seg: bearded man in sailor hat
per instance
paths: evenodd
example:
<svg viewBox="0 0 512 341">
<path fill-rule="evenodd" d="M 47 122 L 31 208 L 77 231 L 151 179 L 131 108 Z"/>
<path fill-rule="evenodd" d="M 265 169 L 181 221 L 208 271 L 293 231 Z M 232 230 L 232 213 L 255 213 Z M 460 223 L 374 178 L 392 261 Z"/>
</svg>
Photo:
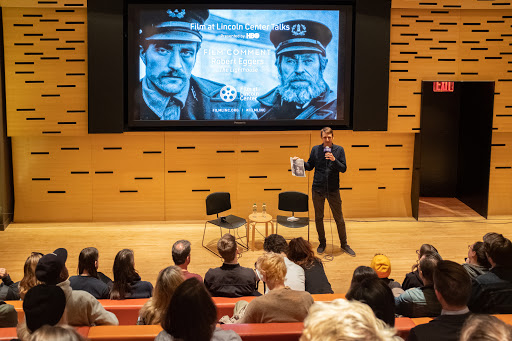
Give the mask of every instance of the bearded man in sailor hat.
<svg viewBox="0 0 512 341">
<path fill-rule="evenodd" d="M 323 78 L 323 73 L 327 64 L 326 49 L 332 38 L 332 31 L 322 23 L 306 20 L 293 20 L 281 23 L 278 27 L 288 27 L 288 30 L 273 30 L 270 34 L 270 40 L 276 48 L 276 64 L 281 84 L 267 93 L 257 98 L 260 107 L 266 109 L 259 118 L 260 120 L 279 119 L 324 119 L 335 120 L 337 116 L 337 96 L 328 86 Z"/>
</svg>

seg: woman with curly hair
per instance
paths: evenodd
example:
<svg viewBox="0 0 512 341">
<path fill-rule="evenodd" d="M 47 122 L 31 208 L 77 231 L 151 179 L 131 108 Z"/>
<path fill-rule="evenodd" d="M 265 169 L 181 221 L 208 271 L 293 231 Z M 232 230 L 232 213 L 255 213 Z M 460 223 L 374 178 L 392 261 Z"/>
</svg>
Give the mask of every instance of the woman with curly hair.
<svg viewBox="0 0 512 341">
<path fill-rule="evenodd" d="M 305 290 L 311 294 L 321 294 L 334 293 L 326 276 L 322 261 L 317 257 L 315 255 L 310 243 L 301 237 L 290 240 L 288 247 L 287 258 L 303 268 L 305 273 Z"/>
</svg>

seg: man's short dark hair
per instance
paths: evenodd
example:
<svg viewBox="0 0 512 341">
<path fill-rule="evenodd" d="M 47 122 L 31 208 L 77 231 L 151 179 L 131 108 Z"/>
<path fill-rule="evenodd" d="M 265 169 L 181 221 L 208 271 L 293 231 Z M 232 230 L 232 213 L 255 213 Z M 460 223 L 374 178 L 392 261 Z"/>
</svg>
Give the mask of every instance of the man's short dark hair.
<svg viewBox="0 0 512 341">
<path fill-rule="evenodd" d="M 419 267 L 425 280 L 431 283 L 433 282 L 433 274 L 438 262 L 442 261 L 442 260 L 441 256 L 437 253 L 433 252 L 428 252 L 430 253 L 427 253 L 423 256 L 422 257 L 419 262 Z"/>
<path fill-rule="evenodd" d="M 236 256 L 237 246 L 237 244 L 234 236 L 230 234 L 224 234 L 219 240 L 217 244 L 217 248 L 219 253 L 224 260 L 226 262 L 230 262 L 234 260 Z"/>
<path fill-rule="evenodd" d="M 444 260 L 438 262 L 433 275 L 434 287 L 443 297 L 447 304 L 458 307 L 466 306 L 471 295 L 471 279 L 468 273 L 461 265 L 449 260 Z"/>
<path fill-rule="evenodd" d="M 322 138 L 324 132 L 327 135 L 331 134 L 332 136 L 334 135 L 333 130 L 333 129 L 329 127 L 325 127 L 321 129 L 321 136 Z"/>
<path fill-rule="evenodd" d="M 190 254 L 191 250 L 191 243 L 187 240 L 178 240 L 173 244 L 172 251 L 172 257 L 175 264 L 176 265 L 181 265 L 185 263 L 187 258 Z"/>
<path fill-rule="evenodd" d="M 288 245 L 286 241 L 283 236 L 276 234 L 271 234 L 264 239 L 264 243 L 263 245 L 264 251 L 269 252 L 279 253 L 283 252 L 286 254 L 288 251 Z"/>
<path fill-rule="evenodd" d="M 494 236 L 488 245 L 486 245 L 486 251 L 488 255 L 496 265 L 507 266 L 512 265 L 512 244 L 510 240 L 506 238 L 501 234 L 500 235 Z"/>
</svg>

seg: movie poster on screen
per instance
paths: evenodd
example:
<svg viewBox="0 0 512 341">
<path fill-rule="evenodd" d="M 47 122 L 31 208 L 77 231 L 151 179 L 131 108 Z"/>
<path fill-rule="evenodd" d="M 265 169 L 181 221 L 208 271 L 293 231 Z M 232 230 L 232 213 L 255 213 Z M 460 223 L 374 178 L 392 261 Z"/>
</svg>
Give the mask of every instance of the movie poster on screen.
<svg viewBox="0 0 512 341">
<path fill-rule="evenodd" d="M 344 29 L 344 18 L 339 10 L 322 9 L 310 10 L 284 9 L 280 10 L 260 9 L 201 9 L 204 20 L 187 19 L 197 8 L 155 9 L 139 10 L 140 57 L 138 61 L 138 84 L 135 95 L 139 108 L 134 120 L 236 120 L 343 120 L 343 114 L 343 79 L 344 65 L 339 63 L 340 49 L 344 49 L 343 35 L 339 32 Z M 177 41 L 174 25 L 182 16 L 183 42 Z M 147 34 L 148 20 L 157 33 Z M 185 35 L 196 30 L 198 38 Z M 183 46 L 196 45 L 183 53 Z M 154 51 L 161 54 L 154 58 Z"/>
</svg>

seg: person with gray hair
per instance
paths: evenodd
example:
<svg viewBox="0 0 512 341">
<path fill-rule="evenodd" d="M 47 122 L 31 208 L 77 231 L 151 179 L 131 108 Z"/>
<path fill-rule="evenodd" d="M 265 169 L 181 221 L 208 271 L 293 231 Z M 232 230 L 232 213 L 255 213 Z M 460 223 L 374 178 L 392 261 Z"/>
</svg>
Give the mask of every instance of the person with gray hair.
<svg viewBox="0 0 512 341">
<path fill-rule="evenodd" d="M 188 266 L 191 260 L 191 243 L 187 240 L 178 240 L 173 244 L 172 249 L 172 257 L 175 265 L 181 268 L 185 279 L 195 278 L 201 282 L 203 282 L 203 278 L 199 275 L 188 271 Z"/>
</svg>

